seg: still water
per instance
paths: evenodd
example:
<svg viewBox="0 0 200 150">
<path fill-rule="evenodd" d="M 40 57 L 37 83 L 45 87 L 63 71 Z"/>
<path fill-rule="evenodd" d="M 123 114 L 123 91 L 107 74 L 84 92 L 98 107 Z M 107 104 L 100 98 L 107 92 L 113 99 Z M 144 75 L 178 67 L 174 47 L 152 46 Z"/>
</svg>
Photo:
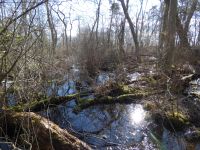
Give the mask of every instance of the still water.
<svg viewBox="0 0 200 150">
<path fill-rule="evenodd" d="M 184 138 L 184 133 L 172 133 L 163 127 L 155 124 L 152 120 L 148 112 L 144 110 L 142 104 L 131 104 L 127 105 L 123 104 L 101 105 L 93 106 L 84 110 L 77 114 L 72 111 L 76 105 L 75 99 L 71 101 L 66 103 L 58 106 L 58 107 L 48 111 L 49 112 L 41 112 L 44 114 L 56 123 L 61 127 L 67 130 L 82 140 L 91 145 L 93 149 L 106 150 L 169 150 L 190 150 L 191 148 Z M 61 85 L 57 86 L 57 95 L 62 96 L 76 92 L 75 82 L 69 81 Z M 104 84 L 110 79 L 110 75 L 104 73 L 97 76 L 97 84 Z M 142 76 L 138 73 L 134 73 L 129 75 L 130 80 L 138 80 Z M 192 146 L 194 150 L 200 150 L 200 144 L 193 144 Z M 68 91 L 66 94 L 66 90 Z M 90 95 L 91 97 L 94 95 Z"/>
</svg>

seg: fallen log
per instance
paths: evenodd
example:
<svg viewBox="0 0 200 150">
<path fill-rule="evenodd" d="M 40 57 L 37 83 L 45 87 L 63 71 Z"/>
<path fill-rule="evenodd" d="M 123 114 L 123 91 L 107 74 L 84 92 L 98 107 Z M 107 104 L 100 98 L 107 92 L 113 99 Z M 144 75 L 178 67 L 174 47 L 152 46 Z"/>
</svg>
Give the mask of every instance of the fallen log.
<svg viewBox="0 0 200 150">
<path fill-rule="evenodd" d="M 157 90 L 149 88 L 150 89 L 140 89 L 128 88 L 128 86 L 124 86 L 123 89 L 123 94 L 116 96 L 110 96 L 96 95 L 96 97 L 94 98 L 80 98 L 77 100 L 77 104 L 74 109 L 74 112 L 77 113 L 78 113 L 84 109 L 88 108 L 88 107 L 96 105 L 109 104 L 116 104 L 114 103 L 126 104 L 135 103 L 139 101 L 137 100 L 141 100 L 141 99 L 151 95 L 163 93 L 165 91 L 161 90 Z M 114 95 L 116 94 L 111 94 Z"/>
<path fill-rule="evenodd" d="M 26 111 L 28 112 L 32 111 L 30 112 L 38 112 L 42 110 L 46 109 L 50 107 L 54 107 L 59 104 L 61 104 L 65 102 L 70 101 L 74 99 L 79 95 L 77 94 L 71 94 L 71 95 L 59 97 L 54 97 L 48 98 L 41 100 L 37 100 L 31 101 L 27 103 L 23 104 L 10 107 L 6 108 L 9 110 L 12 110 L 18 112 Z"/>
<path fill-rule="evenodd" d="M 89 150 L 91 149 L 88 145 L 72 135 L 67 131 L 63 129 L 62 129 L 57 125 L 45 118 L 39 115 L 32 112 L 20 112 L 6 111 L 5 113 L 4 111 L 5 117 L 0 117 L 0 123 L 3 124 L 3 128 L 6 126 L 8 132 L 8 136 L 11 137 L 16 137 L 20 135 L 28 134 L 30 146 L 29 149 L 36 150 L 36 149 L 45 150 Z M 19 140 L 27 141 L 27 139 L 22 139 L 22 138 Z M 17 131 L 17 135 L 16 135 L 14 135 L 15 131 Z"/>
<path fill-rule="evenodd" d="M 137 102 L 137 100 L 141 99 L 147 96 L 149 96 L 149 93 L 145 92 L 147 93 L 140 93 L 128 94 L 124 94 L 116 97 L 106 96 L 101 97 L 92 99 L 80 99 L 78 105 L 74 108 L 74 112 L 78 113 L 79 112 L 91 106 L 102 104 L 110 104 L 119 103 L 128 104 Z"/>
<path fill-rule="evenodd" d="M 67 102 L 80 97 L 88 96 L 88 95 L 92 93 L 90 92 L 86 91 L 88 92 L 84 92 L 72 94 L 65 96 L 56 97 L 52 97 L 41 100 L 35 100 L 28 103 L 23 104 L 14 106 L 8 108 L 8 110 L 11 110 L 19 112 L 25 111 L 28 112 L 37 112 L 47 109 L 47 108 L 56 107 L 56 106 L 65 102 Z"/>
<path fill-rule="evenodd" d="M 56 106 L 65 102 L 71 101 L 71 100 L 75 99 L 80 102 L 79 99 L 83 100 L 82 99 L 82 97 L 85 97 L 90 95 L 94 93 L 94 91 L 90 90 L 92 91 L 83 91 L 79 93 L 72 94 L 65 96 L 55 97 L 45 98 L 41 100 L 34 100 L 24 104 L 13 106 L 8 108 L 8 110 L 12 110 L 18 112 L 24 112 L 22 111 L 31 112 L 38 112 L 44 110 L 48 108 L 56 107 Z M 113 96 L 115 96 L 115 103 L 116 102 L 120 103 L 120 101 L 124 103 L 125 101 L 125 103 L 129 101 L 127 97 L 128 96 L 129 98 L 133 97 L 137 98 L 139 96 L 144 96 L 146 93 L 146 91 L 141 89 L 129 87 L 128 85 L 116 85 L 106 94 Z M 107 101 L 107 98 L 108 100 L 110 96 L 106 97 L 106 96 L 103 98 L 101 98 L 97 100 L 95 98 L 95 104 L 103 103 L 107 103 L 108 104 L 113 103 L 111 99 L 111 101 Z M 99 97 L 99 94 L 94 95 L 98 97 Z M 123 99 L 126 99 L 124 102 Z M 117 95 L 118 97 L 117 99 L 116 97 Z M 93 105 L 92 103 L 89 105 Z M 134 93 L 136 94 L 131 94 Z"/>
</svg>

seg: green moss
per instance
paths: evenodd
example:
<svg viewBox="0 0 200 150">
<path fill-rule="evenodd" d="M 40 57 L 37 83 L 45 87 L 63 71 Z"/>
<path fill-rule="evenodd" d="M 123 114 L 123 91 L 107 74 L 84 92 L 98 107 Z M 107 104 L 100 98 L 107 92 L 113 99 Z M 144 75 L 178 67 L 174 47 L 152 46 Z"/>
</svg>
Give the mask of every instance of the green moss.
<svg viewBox="0 0 200 150">
<path fill-rule="evenodd" d="M 94 104 L 94 99 L 90 98 L 86 99 L 88 98 L 80 98 L 78 99 L 77 100 L 77 104 L 73 110 L 73 112 L 77 113 L 84 109 L 85 108 L 90 107 L 88 106 L 92 105 L 93 102 Z"/>
<path fill-rule="evenodd" d="M 131 93 L 132 89 L 133 88 L 131 88 L 127 85 L 122 85 L 121 88 L 123 92 L 124 93 L 128 93 L 126 94 Z"/>
<path fill-rule="evenodd" d="M 24 107 L 23 105 L 16 105 L 18 106 L 14 106 L 7 108 L 9 110 L 19 112 L 23 111 Z"/>
<path fill-rule="evenodd" d="M 45 99 L 38 101 L 39 100 L 35 100 L 25 105 L 27 107 L 28 107 L 32 108 L 43 104 L 44 105 L 48 103 L 49 101 L 49 99 Z"/>
<path fill-rule="evenodd" d="M 113 99 L 111 96 L 107 96 L 106 98 L 109 102 L 110 101 Z"/>
<path fill-rule="evenodd" d="M 181 112 L 168 112 L 167 114 L 166 112 L 166 117 L 164 121 L 164 123 L 165 127 L 173 131 L 175 130 L 176 131 L 182 130 L 189 125 L 189 122 L 188 117 Z"/>
<path fill-rule="evenodd" d="M 20 104 L 16 106 L 9 107 L 7 108 L 8 110 L 19 111 L 17 112 L 21 111 L 25 111 L 29 110 L 34 111 L 39 111 L 46 108 L 51 105 L 51 106 L 60 104 L 66 101 L 72 100 L 72 99 L 76 98 L 78 94 L 73 94 L 66 96 L 62 97 L 58 97 L 46 98 L 39 100 L 33 100 L 30 102 L 24 104 Z"/>
<path fill-rule="evenodd" d="M 86 99 L 88 98 L 80 98 L 78 101 L 78 105 L 85 105 L 90 103 L 95 100 L 91 98 Z"/>
<path fill-rule="evenodd" d="M 141 92 L 141 93 L 128 94 L 124 94 L 116 97 L 106 96 L 99 97 L 94 99 L 82 99 L 78 100 L 78 104 L 77 105 L 74 109 L 74 112 L 78 113 L 79 112 L 82 110 L 94 105 L 105 104 L 111 104 L 120 103 L 125 104 L 134 103 L 139 99 L 144 98 L 142 97 L 149 95 L 146 93 Z"/>
</svg>

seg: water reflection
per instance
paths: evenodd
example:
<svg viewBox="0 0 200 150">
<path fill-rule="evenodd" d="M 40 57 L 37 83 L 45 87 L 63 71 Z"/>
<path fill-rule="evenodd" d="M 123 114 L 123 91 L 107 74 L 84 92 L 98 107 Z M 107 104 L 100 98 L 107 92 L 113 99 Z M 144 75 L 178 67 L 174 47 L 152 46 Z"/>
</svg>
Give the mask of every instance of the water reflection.
<svg viewBox="0 0 200 150">
<path fill-rule="evenodd" d="M 83 140 L 89 144 L 94 145 L 99 149 L 106 150 L 110 148 L 119 149 L 119 150 L 124 149 L 133 149 L 139 147 L 143 149 L 156 149 L 148 147 L 154 147 L 152 143 L 147 135 L 147 123 L 145 119 L 146 112 L 143 110 L 142 105 L 138 104 L 123 105 L 119 104 L 114 105 L 110 106 L 109 105 L 99 106 L 95 106 L 85 110 L 78 114 L 73 114 L 73 107 L 77 104 L 73 101 L 70 102 L 66 103 L 66 105 L 59 108 L 57 110 L 51 111 L 49 116 L 63 128 L 68 128 L 70 121 L 70 126 L 76 131 L 83 133 L 84 131 L 84 136 Z M 121 146 L 114 146 L 109 146 L 110 143 L 116 143 Z"/>
<path fill-rule="evenodd" d="M 164 130 L 162 138 L 162 141 L 164 149 L 169 150 L 167 149 L 174 150 L 186 150 L 186 141 L 184 140 L 185 139 L 180 136 L 182 135 L 172 133 L 165 129 Z"/>
<path fill-rule="evenodd" d="M 73 134 L 87 143 L 93 146 L 99 150 L 106 150 L 110 149 L 119 150 L 130 150 L 134 149 L 149 150 L 159 150 L 159 144 L 165 149 L 179 150 L 186 149 L 186 144 L 184 140 L 181 136 L 173 135 L 169 131 L 165 130 L 161 132 L 154 130 L 158 134 L 157 143 L 154 139 L 153 141 L 150 135 L 152 129 L 151 124 L 156 125 L 149 119 L 147 122 L 145 119 L 148 114 L 143 108 L 141 104 L 133 104 L 125 105 L 119 104 L 94 106 L 84 110 L 78 114 L 74 114 L 73 110 L 76 105 L 76 100 L 71 101 L 61 105 L 54 109 L 49 111 L 50 114 L 48 114 L 53 121 L 57 123 L 61 127 L 67 129 L 73 133 Z M 50 94 L 53 90 L 51 89 L 56 89 L 57 95 L 62 96 L 72 93 L 76 92 L 76 88 L 74 80 L 68 80 L 62 85 L 54 85 L 51 87 Z M 97 84 L 103 84 L 111 79 L 109 75 L 102 73 L 97 78 Z M 129 74 L 130 80 L 134 81 L 138 80 L 142 76 L 138 73 L 135 73 L 130 75 Z M 194 88 L 190 92 L 199 92 L 199 82 L 196 82 Z"/>
<path fill-rule="evenodd" d="M 110 79 L 108 74 L 106 73 L 102 73 L 98 75 L 100 76 L 97 77 L 96 83 L 99 85 L 102 85 L 109 81 L 109 79 Z"/>
<path fill-rule="evenodd" d="M 194 80 L 190 82 L 190 85 L 188 93 L 191 95 L 192 93 L 192 95 L 196 95 L 198 97 L 200 94 L 200 78 L 196 79 L 198 80 Z"/>
<path fill-rule="evenodd" d="M 132 107 L 132 110 L 130 112 L 130 116 L 131 120 L 134 125 L 141 125 L 144 121 L 146 113 L 142 106 L 138 104 L 136 105 L 134 106 L 136 107 Z"/>
<path fill-rule="evenodd" d="M 128 80 L 131 82 L 139 80 L 141 78 L 141 74 L 137 72 L 131 74 L 130 75 L 129 73 L 127 77 L 131 80 Z"/>
<path fill-rule="evenodd" d="M 72 94 L 76 92 L 75 83 L 75 82 L 71 80 L 68 80 L 63 83 L 64 84 L 59 85 L 58 83 L 54 82 L 53 82 L 46 86 L 48 86 L 48 87 L 46 92 L 48 96 L 54 95 L 59 96 L 65 96 L 69 94 Z"/>
</svg>

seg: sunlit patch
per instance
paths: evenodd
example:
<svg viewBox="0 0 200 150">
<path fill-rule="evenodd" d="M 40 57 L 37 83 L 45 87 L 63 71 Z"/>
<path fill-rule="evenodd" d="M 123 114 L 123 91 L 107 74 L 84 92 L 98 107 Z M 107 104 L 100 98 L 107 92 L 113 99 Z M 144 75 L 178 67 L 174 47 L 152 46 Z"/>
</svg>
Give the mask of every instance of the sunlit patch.
<svg viewBox="0 0 200 150">
<path fill-rule="evenodd" d="M 130 118 L 132 123 L 138 125 L 142 123 L 144 121 L 146 113 L 142 106 L 143 105 L 135 105 L 131 111 L 130 114 Z"/>
</svg>

